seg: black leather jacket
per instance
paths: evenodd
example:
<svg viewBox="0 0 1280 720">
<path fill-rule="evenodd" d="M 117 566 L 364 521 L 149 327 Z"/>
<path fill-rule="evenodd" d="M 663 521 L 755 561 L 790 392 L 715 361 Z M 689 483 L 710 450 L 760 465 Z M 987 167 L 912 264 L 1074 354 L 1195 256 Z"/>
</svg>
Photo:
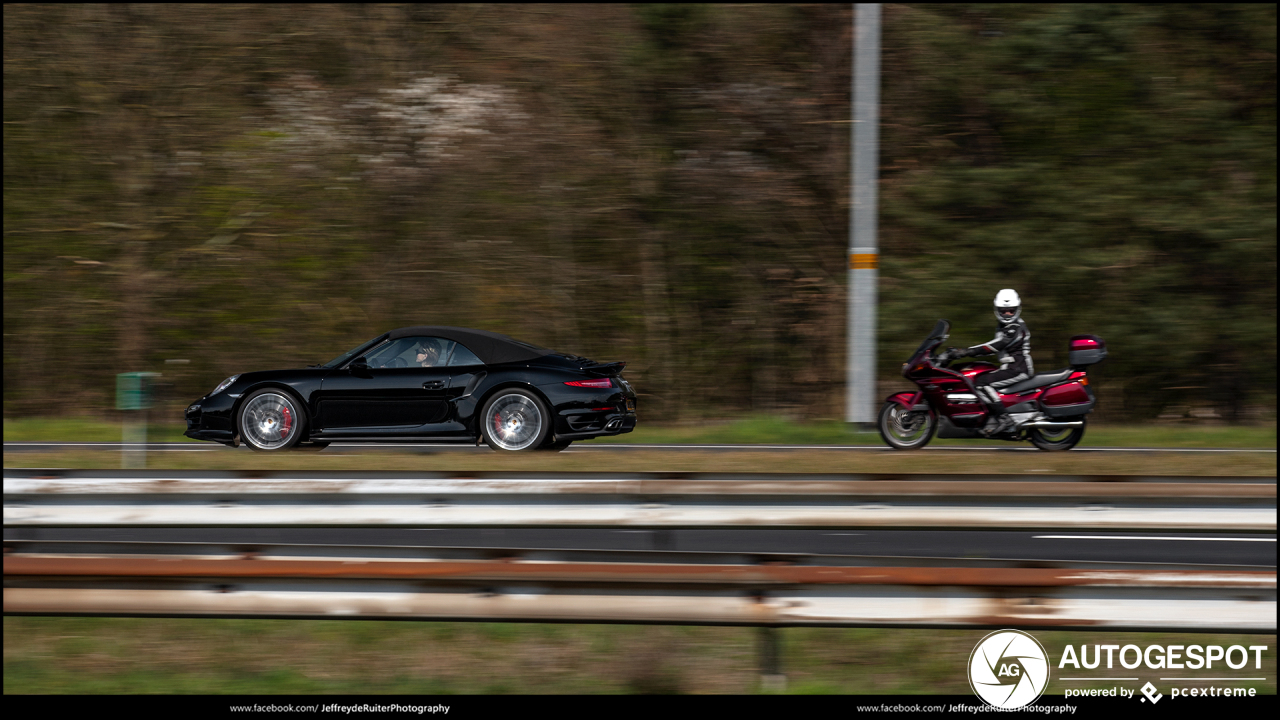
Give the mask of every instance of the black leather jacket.
<svg viewBox="0 0 1280 720">
<path fill-rule="evenodd" d="M 1011 323 L 998 325 L 994 340 L 961 351 L 960 357 L 983 355 L 999 355 L 1000 369 L 1017 369 L 1030 375 L 1034 374 L 1031 356 L 1030 340 L 1031 334 L 1023 319 L 1019 318 Z"/>
</svg>

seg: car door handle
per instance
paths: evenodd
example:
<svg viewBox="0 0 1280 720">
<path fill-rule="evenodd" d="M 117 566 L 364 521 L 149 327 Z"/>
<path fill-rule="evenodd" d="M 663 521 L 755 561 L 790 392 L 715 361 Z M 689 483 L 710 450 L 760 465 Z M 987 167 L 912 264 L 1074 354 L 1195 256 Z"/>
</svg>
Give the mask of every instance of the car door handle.
<svg viewBox="0 0 1280 720">
<path fill-rule="evenodd" d="M 428 381 L 423 383 L 423 389 L 440 389 L 444 387 L 444 382 L 439 380 L 435 380 L 433 381 Z"/>
</svg>

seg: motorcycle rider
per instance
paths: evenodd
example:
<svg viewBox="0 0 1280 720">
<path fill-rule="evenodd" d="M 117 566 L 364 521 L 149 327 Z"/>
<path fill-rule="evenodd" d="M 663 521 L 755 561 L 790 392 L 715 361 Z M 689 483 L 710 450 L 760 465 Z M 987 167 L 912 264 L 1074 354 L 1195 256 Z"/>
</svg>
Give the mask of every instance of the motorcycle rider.
<svg viewBox="0 0 1280 720">
<path fill-rule="evenodd" d="M 995 436 L 1011 428 L 1014 423 L 1000 399 L 1001 390 L 1032 377 L 1034 372 L 1030 351 L 1030 331 L 1020 317 L 1022 306 L 1018 293 L 1012 289 L 1001 289 L 994 299 L 994 310 L 998 323 L 995 337 L 986 343 L 963 349 L 949 348 L 941 358 L 944 362 L 964 357 L 986 355 L 999 355 L 1000 369 L 976 375 L 974 385 L 980 398 L 989 410 L 988 422 L 981 432 L 988 436 Z"/>
</svg>

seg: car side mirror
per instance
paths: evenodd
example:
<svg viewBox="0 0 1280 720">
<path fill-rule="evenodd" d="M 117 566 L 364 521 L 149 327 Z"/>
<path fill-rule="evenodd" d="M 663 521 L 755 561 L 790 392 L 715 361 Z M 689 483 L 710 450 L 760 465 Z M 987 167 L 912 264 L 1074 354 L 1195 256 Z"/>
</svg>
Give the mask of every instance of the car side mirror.
<svg viewBox="0 0 1280 720">
<path fill-rule="evenodd" d="M 354 359 L 348 367 L 350 370 L 363 371 L 367 371 L 369 368 L 366 357 L 361 357 Z"/>
</svg>

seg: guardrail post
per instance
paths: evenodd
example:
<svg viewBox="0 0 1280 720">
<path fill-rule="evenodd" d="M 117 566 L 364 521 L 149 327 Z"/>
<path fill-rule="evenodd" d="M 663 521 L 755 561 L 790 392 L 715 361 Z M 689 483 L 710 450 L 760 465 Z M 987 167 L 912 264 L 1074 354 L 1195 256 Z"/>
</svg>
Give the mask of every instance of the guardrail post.
<svg viewBox="0 0 1280 720">
<path fill-rule="evenodd" d="M 123 424 L 122 451 L 122 467 L 126 469 L 146 468 L 147 418 L 147 409 L 152 406 L 153 385 L 160 374 L 152 372 L 130 372 L 117 375 L 117 410 L 131 411 L 126 417 Z M 141 417 L 131 414 L 141 411 Z"/>
<path fill-rule="evenodd" d="M 763 626 L 758 629 L 758 638 L 761 684 L 762 689 L 767 692 L 784 692 L 786 687 L 786 676 L 780 671 L 779 629 L 771 626 Z"/>
<path fill-rule="evenodd" d="M 122 469 L 139 469 L 146 468 L 147 418 L 146 410 L 130 412 L 131 417 L 124 421 L 122 449 Z M 136 414 L 141 412 L 141 418 Z"/>
</svg>

